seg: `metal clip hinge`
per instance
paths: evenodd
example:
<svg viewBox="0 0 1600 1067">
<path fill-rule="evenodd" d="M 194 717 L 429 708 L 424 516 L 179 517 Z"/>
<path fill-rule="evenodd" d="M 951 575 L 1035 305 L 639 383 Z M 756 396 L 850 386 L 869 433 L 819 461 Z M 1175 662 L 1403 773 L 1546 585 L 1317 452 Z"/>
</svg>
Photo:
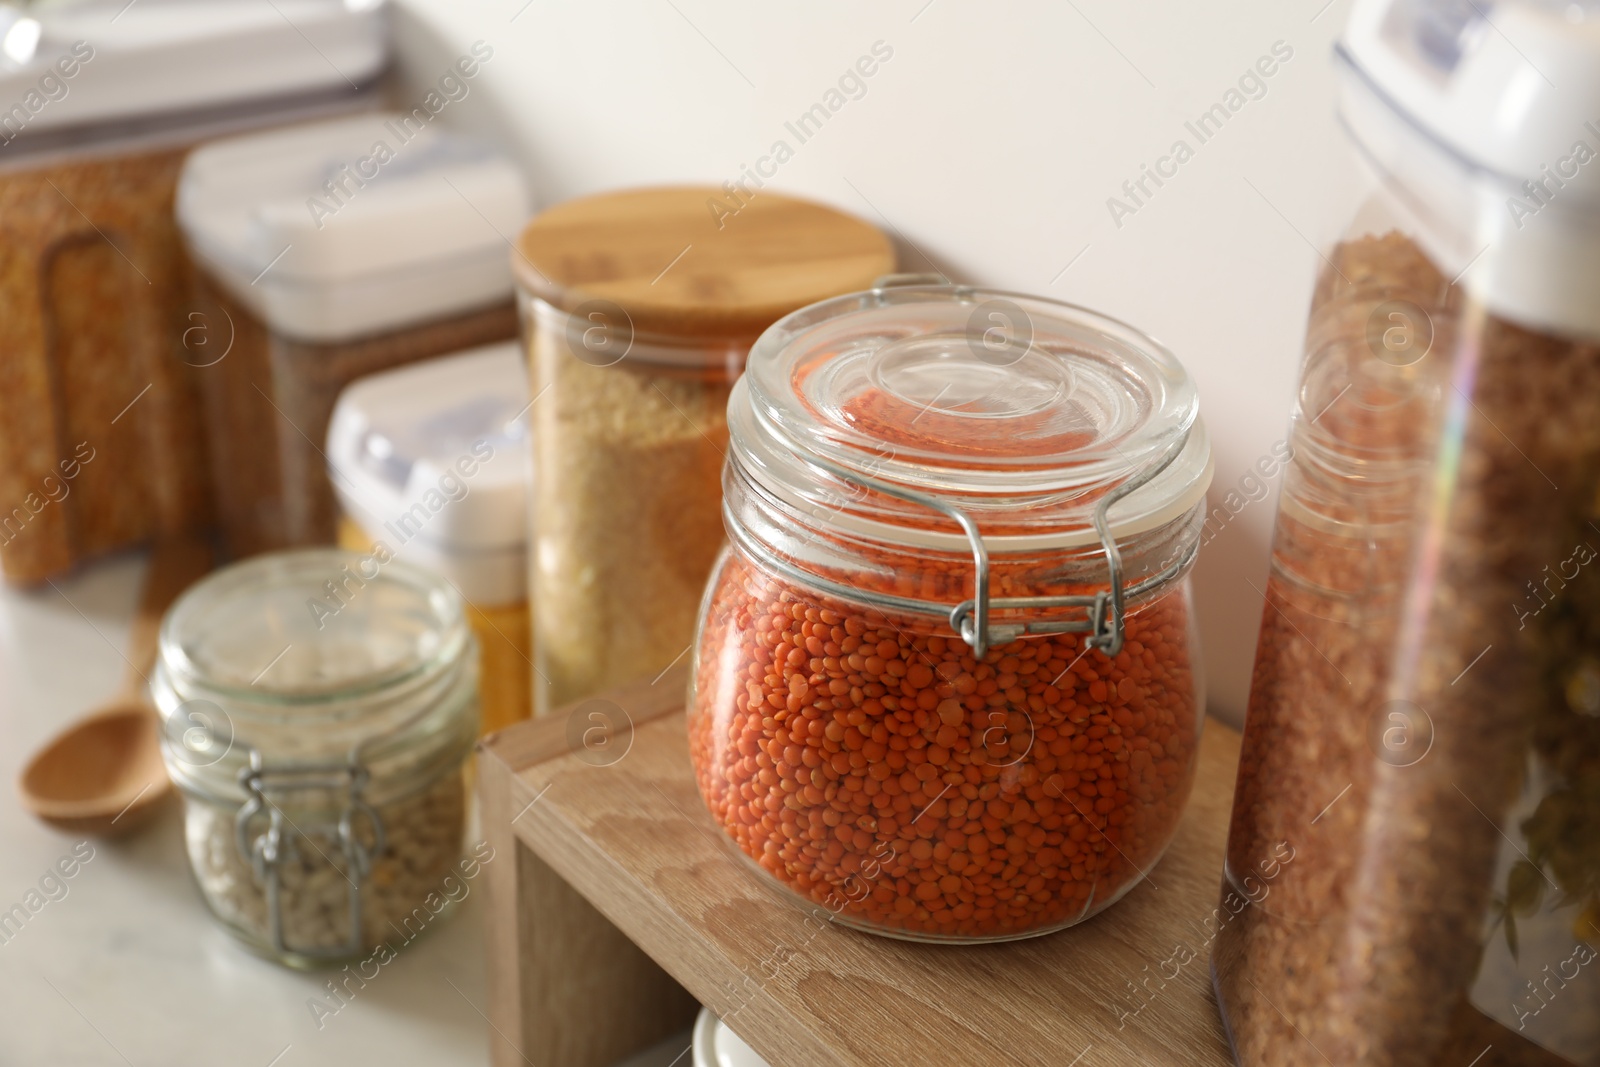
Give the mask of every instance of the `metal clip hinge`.
<svg viewBox="0 0 1600 1067">
<path fill-rule="evenodd" d="M 383 853 L 386 843 L 385 830 L 378 812 L 362 797 L 369 778 L 367 768 L 353 755 L 347 764 L 291 770 L 266 768 L 258 750 L 250 753 L 250 765 L 239 773 L 239 781 L 249 798 L 235 816 L 235 843 L 241 857 L 250 864 L 266 895 L 269 942 L 275 952 L 313 958 L 337 958 L 358 953 L 364 947 L 361 890 L 371 871 L 373 858 Z M 347 798 L 333 831 L 345 862 L 344 876 L 349 885 L 349 934 L 345 944 L 332 948 L 296 947 L 287 945 L 283 923 L 280 867 L 285 844 L 284 823 L 309 842 L 308 831 L 294 824 L 279 806 L 267 797 L 266 779 L 273 779 L 272 788 L 283 790 L 346 789 Z M 356 816 L 365 816 L 372 828 L 374 841 L 371 849 L 362 844 L 355 830 Z M 251 824 L 263 811 L 268 813 L 268 828 L 252 837 Z M 309 828 L 328 830 L 325 824 Z"/>
<path fill-rule="evenodd" d="M 1120 549 L 1110 529 L 1109 511 L 1112 506 L 1151 481 L 1174 462 L 1187 444 L 1187 432 L 1155 463 L 1101 497 L 1092 516 L 1107 563 L 1108 590 L 1093 594 L 1007 598 L 990 598 L 990 568 L 987 548 L 975 521 L 965 511 L 932 496 L 851 471 L 831 461 L 815 456 L 801 457 L 803 462 L 852 485 L 927 508 L 956 522 L 968 539 L 974 562 L 974 597 L 954 606 L 948 613 L 950 625 L 972 649 L 975 658 L 982 659 L 990 648 L 1022 637 L 1073 632 L 1088 632 L 1087 645 L 1113 657 L 1121 652 L 1125 639 L 1125 608 L 1127 597 L 1140 595 L 1179 575 L 1194 559 L 1198 545 L 1191 546 L 1178 560 L 1132 587 L 1124 586 L 1124 569 Z M 995 624 L 990 621 L 992 611 L 1055 609 L 1084 607 L 1090 616 L 1085 620 Z M 915 603 L 899 597 L 866 595 L 865 600 L 894 608 L 916 610 Z M 846 596 L 863 597 L 862 592 L 813 578 L 809 581 Z"/>
</svg>

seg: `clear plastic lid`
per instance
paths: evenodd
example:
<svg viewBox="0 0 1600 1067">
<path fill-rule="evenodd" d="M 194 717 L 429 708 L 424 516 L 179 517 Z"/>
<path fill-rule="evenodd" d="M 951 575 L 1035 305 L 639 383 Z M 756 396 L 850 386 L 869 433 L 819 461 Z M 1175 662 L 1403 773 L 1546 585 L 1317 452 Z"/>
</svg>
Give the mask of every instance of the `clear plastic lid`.
<svg viewBox="0 0 1600 1067">
<path fill-rule="evenodd" d="M 467 257 L 487 247 L 504 259 L 504 237 L 528 212 L 529 194 L 519 169 L 485 141 L 446 132 L 398 112 L 381 112 L 227 138 L 201 147 L 186 159 L 175 206 L 181 226 L 205 255 L 258 282 L 264 270 L 312 284 L 334 285 Z M 510 266 L 490 296 L 511 292 Z"/>
<path fill-rule="evenodd" d="M 944 286 L 913 286 L 872 290 L 817 304 L 780 320 L 760 338 L 729 407 L 734 451 L 758 483 L 793 504 L 879 541 L 955 548 L 964 536 L 928 507 L 862 486 L 862 477 L 939 499 L 968 513 L 992 547 L 1073 546 L 1097 541 L 1091 515 L 1102 496 L 1167 464 L 1154 478 L 1111 506 L 1109 519 L 1115 537 L 1150 529 L 1187 512 L 1204 495 L 1213 469 L 1194 384 L 1175 357 L 1157 342 L 1123 323 L 1072 305 L 1011 293 Z"/>
<path fill-rule="evenodd" d="M 1342 56 L 1425 135 L 1440 141 L 1467 163 L 1521 182 L 1558 165 L 1580 139 L 1600 149 L 1600 0 L 1360 0 L 1353 9 L 1339 49 Z M 1600 194 L 1600 175 L 1579 164 L 1564 180 L 1591 195 Z"/>
</svg>

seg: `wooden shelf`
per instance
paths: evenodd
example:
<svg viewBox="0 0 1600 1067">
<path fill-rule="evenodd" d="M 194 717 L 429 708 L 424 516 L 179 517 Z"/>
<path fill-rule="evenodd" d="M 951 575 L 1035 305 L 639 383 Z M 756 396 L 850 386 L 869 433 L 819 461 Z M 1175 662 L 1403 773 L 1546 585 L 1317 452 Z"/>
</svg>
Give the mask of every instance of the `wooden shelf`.
<svg viewBox="0 0 1600 1067">
<path fill-rule="evenodd" d="M 701 1001 L 774 1065 L 1078 1065 L 1084 1067 L 1232 1064 L 1211 991 L 1206 919 L 1217 905 L 1228 810 L 1239 749 L 1239 734 L 1214 720 L 1206 725 L 1195 791 L 1174 843 L 1148 879 L 1100 917 L 1049 937 L 991 946 L 929 946 L 876 937 L 817 922 L 808 910 L 737 860 L 702 805 L 693 782 L 682 710 L 683 673 L 674 671 L 657 684 L 611 694 L 609 701 L 627 714 L 601 752 L 622 757 L 606 764 L 580 742 L 598 705 L 512 727 L 481 743 L 479 767 L 483 828 L 497 855 L 487 866 L 493 1063 L 606 1067 L 687 1027 Z"/>
</svg>

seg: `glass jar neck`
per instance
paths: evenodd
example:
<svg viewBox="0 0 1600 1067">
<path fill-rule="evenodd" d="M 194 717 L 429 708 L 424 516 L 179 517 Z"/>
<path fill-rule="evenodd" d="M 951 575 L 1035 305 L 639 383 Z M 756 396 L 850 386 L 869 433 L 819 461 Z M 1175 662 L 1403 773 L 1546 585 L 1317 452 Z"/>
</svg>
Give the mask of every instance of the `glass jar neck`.
<svg viewBox="0 0 1600 1067">
<path fill-rule="evenodd" d="M 476 737 L 476 647 L 459 596 L 441 579 L 393 560 L 330 550 L 310 550 L 262 557 L 217 573 L 183 596 L 163 624 L 159 660 L 150 687 L 163 723 L 162 743 L 170 775 L 183 790 L 218 801 L 243 801 L 252 775 L 286 793 L 323 788 L 341 775 L 362 786 L 368 799 L 377 803 L 420 787 L 459 764 Z"/>
<path fill-rule="evenodd" d="M 970 542 L 950 523 L 951 533 L 937 531 L 913 544 L 895 536 L 873 537 L 868 523 L 842 521 L 847 507 L 788 500 L 768 489 L 735 450 L 724 471 L 724 518 L 731 545 L 768 573 L 844 600 L 899 614 L 947 620 L 959 631 L 951 612 L 978 596 L 978 566 Z M 1071 628 L 1092 632 L 1096 608 L 1090 603 L 1040 603 L 1038 598 L 1086 601 L 1105 594 L 1108 608 L 1113 582 L 1110 560 L 1098 539 L 1005 536 L 981 537 L 991 608 L 989 624 L 1001 638 Z M 1187 575 L 1196 557 L 1206 516 L 1203 495 L 1160 524 L 1116 537 L 1118 573 L 1128 612 L 1164 593 Z"/>
<path fill-rule="evenodd" d="M 603 299 L 589 300 L 568 312 L 524 291 L 521 295 L 522 312 L 541 338 L 558 340 L 560 347 L 580 362 L 593 367 L 731 380 L 743 371 L 754 338 L 724 338 L 669 335 L 637 330 L 628 311 L 616 303 Z"/>
</svg>

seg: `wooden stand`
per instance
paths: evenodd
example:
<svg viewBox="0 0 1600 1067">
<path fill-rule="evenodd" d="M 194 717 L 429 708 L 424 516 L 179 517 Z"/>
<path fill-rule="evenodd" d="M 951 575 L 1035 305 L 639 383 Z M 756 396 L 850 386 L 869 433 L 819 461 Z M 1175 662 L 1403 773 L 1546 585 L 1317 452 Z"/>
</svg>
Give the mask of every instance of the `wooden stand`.
<svg viewBox="0 0 1600 1067">
<path fill-rule="evenodd" d="M 1218 722 L 1207 723 L 1193 798 L 1165 859 L 1124 900 L 1088 923 L 1048 937 L 987 946 L 932 946 L 870 936 L 826 923 L 736 859 L 702 806 L 692 777 L 682 710 L 685 676 L 677 670 L 658 681 L 494 734 L 479 745 L 483 826 L 496 855 L 486 867 L 493 1063 L 498 1067 L 607 1067 L 686 1028 L 703 1002 L 773 1065 L 1081 1065 L 1087 1067 L 1232 1064 L 1211 992 L 1207 920 L 1217 906 L 1228 812 L 1240 736 Z"/>
</svg>

